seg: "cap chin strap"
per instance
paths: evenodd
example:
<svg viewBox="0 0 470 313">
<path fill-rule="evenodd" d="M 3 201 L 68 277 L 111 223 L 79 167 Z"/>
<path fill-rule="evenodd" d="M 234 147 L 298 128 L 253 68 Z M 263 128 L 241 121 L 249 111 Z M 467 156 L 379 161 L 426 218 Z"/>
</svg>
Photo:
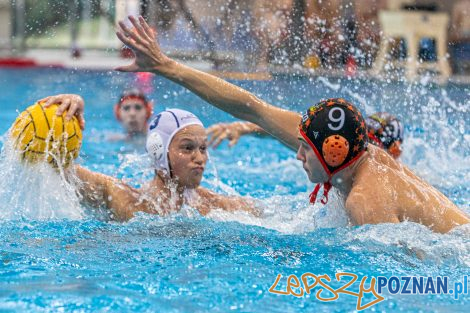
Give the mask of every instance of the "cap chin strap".
<svg viewBox="0 0 470 313">
<path fill-rule="evenodd" d="M 331 181 L 328 181 L 324 183 L 317 183 L 314 189 L 310 195 L 310 203 L 313 204 L 316 202 L 317 196 L 321 185 L 323 185 L 323 198 L 321 199 L 321 203 L 325 205 L 326 204 L 328 203 L 328 194 L 332 187 L 332 184 L 329 182 Z"/>
<path fill-rule="evenodd" d="M 327 204 L 329 191 L 331 190 L 332 186 L 331 182 L 330 182 L 332 174 L 329 170 L 324 160 L 321 156 L 319 152 L 313 143 L 310 139 L 305 133 L 302 129 L 300 129 L 300 133 L 302 136 L 313 150 L 323 167 L 325 171 L 328 175 L 328 181 L 321 183 L 316 184 L 315 188 L 314 189 L 310 195 L 310 203 L 313 204 L 315 203 L 321 186 L 323 185 L 323 197 L 321 201 L 322 204 Z"/>
</svg>

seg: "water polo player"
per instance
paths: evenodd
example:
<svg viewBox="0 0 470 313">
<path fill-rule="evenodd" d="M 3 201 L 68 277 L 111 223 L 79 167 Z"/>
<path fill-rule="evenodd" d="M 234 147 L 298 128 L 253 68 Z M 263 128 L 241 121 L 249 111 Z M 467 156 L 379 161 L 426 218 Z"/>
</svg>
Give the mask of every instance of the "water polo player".
<svg viewBox="0 0 470 313">
<path fill-rule="evenodd" d="M 113 177 L 91 171 L 81 166 L 75 165 L 69 173 L 70 179 L 78 178 L 79 193 L 85 202 L 96 207 L 107 207 L 112 213 L 112 218 L 119 220 L 128 220 L 137 211 L 163 215 L 178 211 L 186 204 L 198 210 L 201 214 L 206 215 L 213 209 L 221 209 L 229 211 L 242 210 L 253 213 L 258 212 L 251 201 L 240 197 L 219 195 L 199 186 L 206 164 L 207 158 L 206 143 L 207 137 L 203 125 L 195 115 L 186 111 L 175 109 L 170 109 L 160 113 L 151 121 L 146 145 L 155 169 L 155 177 L 141 188 L 136 189 Z"/>
<path fill-rule="evenodd" d="M 402 148 L 404 128 L 400 120 L 396 117 L 386 112 L 378 112 L 366 118 L 366 124 L 368 128 L 368 136 L 371 143 L 384 149 L 395 158 L 399 158 L 402 152 Z"/>
<path fill-rule="evenodd" d="M 148 128 L 147 122 L 152 117 L 153 106 L 152 102 L 148 100 L 144 93 L 138 89 L 135 88 L 124 91 L 123 93 L 114 107 L 115 118 L 122 124 L 126 131 L 128 138 L 131 138 L 141 136 L 145 136 Z"/>
<path fill-rule="evenodd" d="M 403 142 L 403 126 L 401 122 L 397 117 L 385 112 L 378 112 L 366 118 L 365 120 L 368 132 L 369 142 L 384 149 L 396 159 L 401 155 L 402 150 L 401 146 Z M 248 122 L 237 122 L 228 123 L 220 123 L 210 126 L 207 131 L 210 136 L 209 145 L 217 148 L 223 140 L 229 140 L 229 146 L 233 146 L 237 143 L 241 136 L 250 134 L 265 135 L 269 135 L 262 128 L 255 124 Z"/>
<path fill-rule="evenodd" d="M 367 145 L 368 139 L 365 129 L 365 122 L 355 107 L 344 100 L 335 99 L 321 102 L 307 112 L 303 117 L 296 113 L 270 105 L 247 91 L 212 75 L 187 67 L 164 55 L 155 39 L 156 35 L 143 18 L 128 17 L 134 28 L 130 29 L 121 21 L 117 36 L 125 44 L 134 50 L 136 56 L 133 64 L 117 68 L 122 71 L 133 72 L 143 71 L 152 72 L 175 82 L 187 88 L 212 105 L 229 113 L 236 117 L 256 124 L 294 150 L 298 150 L 298 157 L 312 182 L 324 184 L 324 196 L 322 200 L 326 203 L 329 187 L 333 186 L 342 194 L 351 222 L 356 225 L 371 223 L 395 223 L 407 220 L 423 224 L 438 232 L 447 232 L 455 226 L 468 223 L 470 218 L 439 191 L 418 177 L 405 166 L 399 163 L 381 149 L 372 145 Z M 327 138 L 335 143 L 348 145 L 346 154 L 346 148 L 323 149 L 323 145 L 328 145 Z M 317 186 L 312 194 L 311 201 L 319 190 Z M 331 162 L 327 162 L 327 157 L 332 157 Z M 334 103 L 328 108 L 328 101 Z M 323 142 L 315 142 L 323 137 Z"/>
</svg>

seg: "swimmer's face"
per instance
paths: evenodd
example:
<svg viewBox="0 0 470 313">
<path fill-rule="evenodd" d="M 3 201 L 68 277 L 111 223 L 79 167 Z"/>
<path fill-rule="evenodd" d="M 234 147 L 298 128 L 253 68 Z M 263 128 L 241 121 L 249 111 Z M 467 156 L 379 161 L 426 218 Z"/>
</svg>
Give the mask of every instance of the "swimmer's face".
<svg viewBox="0 0 470 313">
<path fill-rule="evenodd" d="M 147 118 L 146 103 L 140 99 L 131 98 L 129 99 L 125 99 L 119 106 L 119 111 L 121 119 L 121 123 L 129 134 L 145 134 L 147 126 Z"/>
<path fill-rule="evenodd" d="M 322 166 L 320 161 L 313 150 L 303 138 L 299 137 L 300 144 L 298 150 L 297 155 L 297 159 L 301 161 L 304 169 L 306 172 L 310 181 L 314 183 L 318 183 L 323 182 L 328 180 L 328 176 Z"/>
<path fill-rule="evenodd" d="M 202 178 L 207 160 L 207 138 L 205 130 L 202 126 L 196 125 L 190 125 L 179 131 L 173 138 L 170 144 L 168 153 L 169 161 L 173 177 L 177 180 L 179 185 L 191 189 L 198 187 Z"/>
</svg>

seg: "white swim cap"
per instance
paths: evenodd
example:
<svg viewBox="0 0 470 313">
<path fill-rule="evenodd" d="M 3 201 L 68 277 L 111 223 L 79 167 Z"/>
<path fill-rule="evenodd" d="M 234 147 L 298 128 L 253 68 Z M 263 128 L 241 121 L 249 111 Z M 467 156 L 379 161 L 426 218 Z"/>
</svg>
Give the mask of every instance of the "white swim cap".
<svg viewBox="0 0 470 313">
<path fill-rule="evenodd" d="M 147 136 L 146 149 L 153 163 L 157 170 L 165 170 L 169 175 L 170 169 L 168 159 L 168 150 L 172 139 L 178 131 L 190 125 L 199 125 L 204 127 L 201 121 L 192 113 L 184 110 L 176 109 L 168 109 L 168 110 L 161 112 L 153 118 L 149 125 L 149 130 Z"/>
</svg>

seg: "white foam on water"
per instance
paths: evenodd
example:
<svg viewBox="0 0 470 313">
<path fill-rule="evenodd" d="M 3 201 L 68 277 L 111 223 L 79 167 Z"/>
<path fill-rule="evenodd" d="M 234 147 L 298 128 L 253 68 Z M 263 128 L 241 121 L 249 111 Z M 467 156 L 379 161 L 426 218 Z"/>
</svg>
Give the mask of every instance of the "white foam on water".
<svg viewBox="0 0 470 313">
<path fill-rule="evenodd" d="M 409 135 L 404 143 L 403 148 L 404 152 L 401 159 L 406 164 L 421 177 L 433 185 L 437 186 L 450 188 L 454 186 L 458 186 L 470 182 L 470 158 L 462 154 L 458 147 L 455 147 L 454 144 L 460 145 L 463 142 L 448 142 L 447 151 L 443 149 L 438 149 L 429 143 L 426 139 Z M 467 137 L 464 144 L 470 145 Z"/>
<path fill-rule="evenodd" d="M 208 217 L 218 221 L 234 221 L 250 225 L 258 226 L 279 231 L 283 233 L 301 233 L 310 232 L 316 229 L 321 228 L 341 227 L 348 225 L 349 221 L 341 199 L 336 192 L 332 190 L 329 196 L 329 201 L 326 206 L 318 202 L 314 205 L 309 204 L 309 193 L 300 193 L 296 195 L 280 196 L 275 196 L 265 199 L 256 201 L 257 206 L 261 209 L 262 213 L 259 217 L 255 217 L 251 214 L 241 211 L 233 212 L 229 212 L 221 210 L 214 210 L 209 213 Z"/>
<path fill-rule="evenodd" d="M 261 200 L 253 199 L 257 206 L 262 212 L 261 216 L 257 217 L 244 211 L 230 212 L 219 210 L 214 210 L 209 213 L 208 217 L 218 221 L 234 221 L 242 223 L 276 230 L 283 233 L 303 233 L 312 231 L 318 228 L 342 227 L 348 224 L 348 218 L 345 212 L 343 204 L 344 202 L 334 189 L 330 192 L 328 205 L 326 206 L 318 202 L 314 206 L 309 203 L 309 192 L 303 192 L 293 195 L 275 195 Z M 275 172 L 277 177 L 282 180 L 277 183 L 286 183 L 290 184 L 295 183 L 297 188 L 314 190 L 299 162 L 299 161 L 292 158 L 279 162 L 270 162 L 260 167 L 245 167 L 242 169 L 235 164 L 226 164 L 224 170 L 230 172 L 230 170 L 237 171 L 243 170 L 244 173 L 251 175 L 264 175 L 266 171 Z M 217 167 L 213 163 L 214 178 L 205 180 L 212 188 L 231 196 L 240 196 L 236 189 L 224 183 L 218 178 Z M 319 194 L 323 194 L 321 190 Z"/>
<path fill-rule="evenodd" d="M 464 225 L 457 227 L 445 234 L 437 233 L 422 225 L 410 222 L 404 222 L 397 224 L 387 224 L 369 225 L 349 230 L 344 232 L 344 236 L 339 236 L 341 243 L 345 243 L 349 245 L 350 249 L 361 251 L 365 248 L 370 252 L 383 252 L 389 246 L 395 246 L 405 250 L 407 254 L 414 256 L 423 261 L 431 261 L 436 264 L 449 263 L 455 263 L 467 266 L 470 266 L 470 241 L 468 240 L 470 232 L 470 224 Z"/>
<path fill-rule="evenodd" d="M 463 99 L 464 103 L 460 105 L 455 101 L 450 98 L 446 90 L 444 89 L 441 90 L 441 95 L 443 99 L 443 102 L 453 109 L 458 112 L 469 112 L 470 110 L 470 100 L 468 99 Z"/>
<path fill-rule="evenodd" d="M 323 84 L 326 87 L 336 92 L 340 91 L 345 93 L 349 95 L 351 99 L 355 100 L 354 104 L 360 108 L 364 108 L 365 112 L 368 114 L 376 113 L 373 107 L 366 98 L 362 96 L 358 93 L 353 91 L 349 88 L 345 86 L 341 86 L 341 84 L 334 84 L 329 81 L 325 78 L 324 77 L 320 77 L 316 79 Z"/>
<path fill-rule="evenodd" d="M 118 154 L 119 166 L 117 169 L 116 173 L 111 174 L 111 176 L 122 177 L 122 179 L 125 183 L 135 187 L 138 187 L 145 183 L 153 178 L 155 174 L 155 170 L 152 164 L 151 165 L 151 160 L 146 153 L 144 154 L 134 152 L 132 153 Z"/>
<path fill-rule="evenodd" d="M 65 180 L 63 173 L 54 169 L 46 162 L 33 165 L 21 162 L 7 140 L 1 153 L 0 158 L 0 174 L 2 178 L 0 181 L 0 199 L 1 203 L 0 216 L 0 220 L 25 219 L 39 220 L 62 219 L 82 219 L 85 215 L 83 208 L 80 205 L 79 199 L 75 192 L 75 188 Z"/>
<path fill-rule="evenodd" d="M 449 99 L 446 93 L 442 91 L 444 100 L 429 97 L 427 105 L 422 107 L 422 118 L 423 128 L 422 133 L 416 132 L 406 132 L 401 160 L 420 176 L 432 184 L 438 187 L 455 188 L 456 186 L 469 185 L 470 179 L 470 138 L 466 133 L 468 130 L 468 120 L 470 117 L 465 113 L 469 107 L 469 103 L 460 105 Z M 449 110 L 455 110 L 462 113 L 450 115 Z"/>
</svg>

